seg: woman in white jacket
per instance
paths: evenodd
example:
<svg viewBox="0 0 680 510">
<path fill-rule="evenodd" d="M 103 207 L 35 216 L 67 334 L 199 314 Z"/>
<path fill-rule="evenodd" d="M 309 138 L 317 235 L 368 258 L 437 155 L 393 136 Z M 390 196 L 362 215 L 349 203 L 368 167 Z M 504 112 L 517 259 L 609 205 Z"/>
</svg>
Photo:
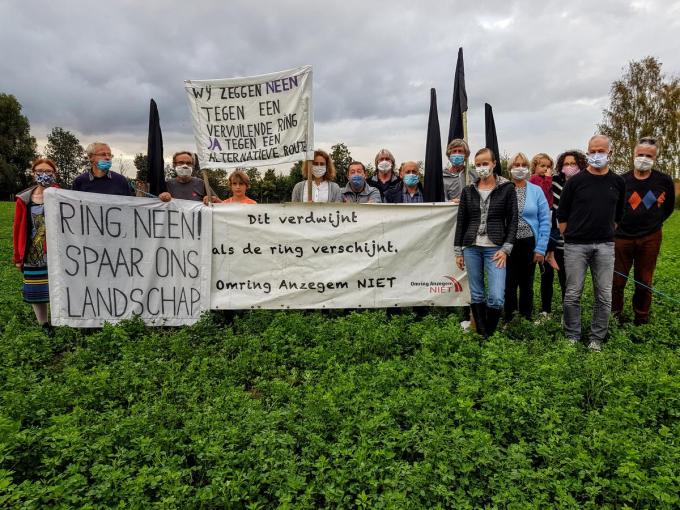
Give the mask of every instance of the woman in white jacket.
<svg viewBox="0 0 680 510">
<path fill-rule="evenodd" d="M 339 185 L 334 182 L 336 174 L 334 164 L 330 156 L 324 151 L 316 149 L 314 153 L 314 157 L 312 161 L 303 161 L 302 174 L 305 180 L 297 183 L 293 189 L 291 201 L 295 202 L 342 202 L 342 194 Z M 311 180 L 307 178 L 311 171 Z"/>
</svg>

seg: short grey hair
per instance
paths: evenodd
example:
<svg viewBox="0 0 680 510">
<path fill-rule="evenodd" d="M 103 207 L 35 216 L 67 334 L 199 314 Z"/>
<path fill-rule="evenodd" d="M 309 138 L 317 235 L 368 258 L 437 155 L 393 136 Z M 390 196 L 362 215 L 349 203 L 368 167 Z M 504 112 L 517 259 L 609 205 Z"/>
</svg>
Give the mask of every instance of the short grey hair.
<svg viewBox="0 0 680 510">
<path fill-rule="evenodd" d="M 644 136 L 639 139 L 636 145 L 636 149 L 639 146 L 651 146 L 656 148 L 657 152 L 657 157 L 661 149 L 659 142 L 657 138 L 652 136 Z"/>
<path fill-rule="evenodd" d="M 95 149 L 97 145 L 105 145 L 110 148 L 109 144 L 105 142 L 96 141 L 89 144 L 86 148 L 86 153 L 88 157 L 92 156 L 95 152 Z"/>
<path fill-rule="evenodd" d="M 593 140 L 598 139 L 606 139 L 607 141 L 608 149 L 612 151 L 612 143 L 610 137 L 606 135 L 602 134 L 595 134 L 590 138 L 588 142 L 588 146 L 590 146 L 590 144 Z"/>
<path fill-rule="evenodd" d="M 462 139 L 452 139 L 448 144 L 446 148 L 446 154 L 448 155 L 450 150 L 457 147 L 463 147 L 465 151 L 465 156 L 467 159 L 470 155 L 470 150 L 468 145 L 466 141 Z"/>
</svg>

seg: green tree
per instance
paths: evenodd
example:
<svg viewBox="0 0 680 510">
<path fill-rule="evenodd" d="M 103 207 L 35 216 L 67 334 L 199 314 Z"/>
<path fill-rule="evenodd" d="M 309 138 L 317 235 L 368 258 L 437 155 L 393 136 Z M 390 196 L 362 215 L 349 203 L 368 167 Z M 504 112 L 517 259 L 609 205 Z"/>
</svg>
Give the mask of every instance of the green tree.
<svg viewBox="0 0 680 510">
<path fill-rule="evenodd" d="M 147 183 L 148 175 L 148 155 L 141 153 L 136 153 L 134 160 L 134 165 L 137 170 L 136 179 Z"/>
<path fill-rule="evenodd" d="M 30 135 L 30 125 L 27 117 L 21 113 L 22 107 L 14 95 L 0 93 L 0 197 L 7 198 L 29 185 L 30 181 L 30 176 L 27 170 L 30 166 L 30 162 L 36 157 L 36 139 Z"/>
<path fill-rule="evenodd" d="M 331 147 L 331 152 L 330 156 L 334 163 L 336 170 L 336 182 L 342 187 L 346 185 L 348 180 L 347 175 L 349 165 L 353 159 L 349 150 L 345 144 L 341 142 Z"/>
<path fill-rule="evenodd" d="M 676 76 L 668 78 L 661 72 L 662 63 L 654 57 L 647 57 L 639 61 L 631 61 L 623 77 L 612 84 L 610 94 L 610 106 L 603 111 L 603 121 L 598 126 L 598 131 L 610 137 L 613 147 L 611 162 L 612 168 L 619 172 L 625 172 L 633 167 L 634 147 L 641 136 L 653 136 L 659 140 L 660 149 L 656 168 L 668 174 L 677 174 L 680 164 L 680 79 Z"/>
<path fill-rule="evenodd" d="M 88 162 L 85 150 L 80 143 L 79 139 L 71 132 L 60 127 L 54 127 L 47 137 L 46 153 L 46 157 L 54 161 L 59 169 L 59 178 L 62 185 L 66 187 L 70 187 L 73 181 L 79 174 L 83 172 Z"/>
</svg>

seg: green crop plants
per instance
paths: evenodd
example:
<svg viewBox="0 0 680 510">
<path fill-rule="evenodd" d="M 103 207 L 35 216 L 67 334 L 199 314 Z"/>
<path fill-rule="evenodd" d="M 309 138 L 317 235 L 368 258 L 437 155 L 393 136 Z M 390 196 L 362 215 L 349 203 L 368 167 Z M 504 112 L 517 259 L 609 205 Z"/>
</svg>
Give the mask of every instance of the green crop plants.
<svg viewBox="0 0 680 510">
<path fill-rule="evenodd" d="M 486 342 L 460 329 L 457 315 L 441 309 L 419 321 L 410 311 L 388 317 L 383 310 L 343 313 L 243 311 L 227 324 L 220 314 L 206 314 L 198 324 L 183 328 L 149 328 L 136 319 L 90 333 L 59 327 L 53 339 L 43 335 L 20 296 L 20 275 L 10 263 L 12 204 L 0 204 L 0 284 L 0 508 L 180 508 L 203 509 L 326 508 L 676 508 L 680 506 L 680 317 L 674 302 L 656 297 L 651 325 L 612 327 L 609 340 L 601 354 L 564 342 L 558 318 L 539 326 L 518 319 Z M 670 296 L 680 297 L 680 216 L 669 220 L 654 285 Z"/>
</svg>

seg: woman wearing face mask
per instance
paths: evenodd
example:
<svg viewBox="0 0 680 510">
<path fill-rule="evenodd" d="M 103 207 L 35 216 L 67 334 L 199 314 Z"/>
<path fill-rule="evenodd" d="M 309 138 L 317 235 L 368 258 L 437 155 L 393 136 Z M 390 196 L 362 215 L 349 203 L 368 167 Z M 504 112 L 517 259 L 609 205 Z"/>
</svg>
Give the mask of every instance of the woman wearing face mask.
<svg viewBox="0 0 680 510">
<path fill-rule="evenodd" d="M 302 174 L 305 179 L 294 186 L 292 193 L 292 202 L 342 202 L 342 195 L 341 190 L 338 184 L 334 182 L 336 174 L 334 163 L 330 156 L 324 151 L 316 149 L 314 153 L 314 157 L 312 161 L 303 161 Z M 308 178 L 310 171 L 312 176 L 311 182 Z"/>
<path fill-rule="evenodd" d="M 587 168 L 587 158 L 583 152 L 576 150 L 571 150 L 563 153 L 558 156 L 552 181 L 552 205 L 551 232 L 541 278 L 541 298 L 542 308 L 541 315 L 543 319 L 548 318 L 551 312 L 553 292 L 554 273 L 557 272 L 561 293 L 563 300 L 566 286 L 566 274 L 564 268 L 564 240 L 560 233 L 557 222 L 557 211 L 563 187 L 569 179 Z"/>
<path fill-rule="evenodd" d="M 518 207 L 518 219 L 516 239 L 511 253 L 508 258 L 506 276 L 505 299 L 505 320 L 510 321 L 514 312 L 519 309 L 520 314 L 527 319 L 531 319 L 533 308 L 533 283 L 536 263 L 543 263 L 546 252 L 550 230 L 550 212 L 548 204 L 542 189 L 528 181 L 530 171 L 528 159 L 523 153 L 519 153 L 510 159 L 509 169 L 515 189 Z"/>
<path fill-rule="evenodd" d="M 395 172 L 396 168 L 395 158 L 389 150 L 385 149 L 381 149 L 376 155 L 374 161 L 376 169 L 376 173 L 370 178 L 367 181 L 370 186 L 379 190 L 382 202 L 385 202 L 385 197 L 386 193 L 394 193 L 396 189 L 401 189 L 401 180 Z"/>
<path fill-rule="evenodd" d="M 13 227 L 13 261 L 17 268 L 23 272 L 23 297 L 25 302 L 31 303 L 35 315 L 38 322 L 50 337 L 53 333 L 52 328 L 48 321 L 48 311 L 49 295 L 47 265 L 47 253 L 43 194 L 45 189 L 49 187 L 60 187 L 56 184 L 57 170 L 55 163 L 49 159 L 39 158 L 32 163 L 31 171 L 36 184 L 17 195 Z"/>
<path fill-rule="evenodd" d="M 474 183 L 465 187 L 461 195 L 456 226 L 454 245 L 457 266 L 462 270 L 466 268 L 470 286 L 471 298 L 471 308 L 477 327 L 477 331 L 484 337 L 491 336 L 495 331 L 503 309 L 505 291 L 506 261 L 513 248 L 516 234 L 518 213 L 516 196 L 513 185 L 502 176 L 494 174 L 496 159 L 494 153 L 487 147 L 476 152 L 474 160 L 477 177 Z M 484 277 L 486 273 L 489 293 L 485 293 Z"/>
</svg>

